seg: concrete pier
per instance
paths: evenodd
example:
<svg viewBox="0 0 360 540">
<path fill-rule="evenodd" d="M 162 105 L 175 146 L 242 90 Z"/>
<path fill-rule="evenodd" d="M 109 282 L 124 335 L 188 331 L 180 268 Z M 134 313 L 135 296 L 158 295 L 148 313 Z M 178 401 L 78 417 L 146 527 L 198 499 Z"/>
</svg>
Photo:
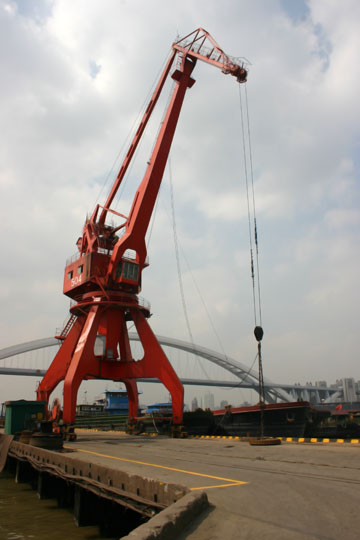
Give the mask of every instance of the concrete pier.
<svg viewBox="0 0 360 540">
<path fill-rule="evenodd" d="M 19 451 L 46 452 L 55 455 L 54 462 L 63 472 L 79 479 L 106 485 L 107 489 L 122 493 L 129 504 L 151 514 L 151 505 L 159 505 L 155 512 L 167 508 L 136 531 L 130 532 L 129 538 L 174 538 L 197 540 L 278 538 L 277 540 L 331 539 L 354 540 L 359 537 L 360 523 L 359 507 L 360 499 L 360 445 L 347 443 L 307 444 L 286 443 L 271 447 L 254 447 L 237 439 L 170 439 L 166 437 L 130 436 L 121 433 L 77 431 L 78 440 L 64 444 L 67 454 L 60 454 L 12 442 L 10 456 Z M 210 506 L 207 510 L 205 503 L 199 511 L 193 501 L 180 528 L 174 529 L 170 536 L 149 536 L 149 525 L 171 509 L 174 500 L 179 507 L 181 500 L 206 493 Z M 47 456 L 39 455 L 38 461 L 46 463 Z M 79 501 L 79 519 L 82 518 Z"/>
</svg>

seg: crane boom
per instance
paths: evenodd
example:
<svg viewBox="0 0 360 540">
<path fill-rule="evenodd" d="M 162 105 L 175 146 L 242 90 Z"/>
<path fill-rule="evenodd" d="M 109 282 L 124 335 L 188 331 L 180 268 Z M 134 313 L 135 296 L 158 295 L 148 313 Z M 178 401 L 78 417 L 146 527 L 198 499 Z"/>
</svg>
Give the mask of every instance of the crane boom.
<svg viewBox="0 0 360 540">
<path fill-rule="evenodd" d="M 85 223 L 82 237 L 78 242 L 79 251 L 84 261 L 73 261 L 66 269 L 64 281 L 64 293 L 72 298 L 94 287 L 98 289 L 104 288 L 121 289 L 138 293 L 141 289 L 141 273 L 146 263 L 146 255 L 145 236 L 161 182 L 186 90 L 195 82 L 189 77 L 198 59 L 211 65 L 221 69 L 223 73 L 234 75 L 239 83 L 246 82 L 247 74 L 243 60 L 233 58 L 225 54 L 218 44 L 206 30 L 199 28 L 192 33 L 173 43 L 171 53 L 127 152 L 104 206 L 97 205 L 91 217 Z M 172 73 L 171 77 L 177 82 L 143 179 L 137 191 L 128 218 L 110 208 L 121 184 L 168 77 L 175 59 L 179 55 L 181 60 L 179 68 Z M 129 273 L 137 279 L 122 279 L 122 258 L 128 249 L 134 253 L 135 261 L 128 262 L 127 266 L 136 264 Z M 106 217 L 109 212 L 123 218 L 122 225 L 115 227 L 105 225 Z M 120 240 L 116 233 L 121 229 Z"/>
<path fill-rule="evenodd" d="M 128 150 L 125 158 L 105 204 L 99 221 L 104 223 L 107 210 L 110 206 L 114 198 L 128 167 L 154 108 L 157 102 L 176 55 L 181 53 L 186 56 L 203 61 L 222 69 L 223 73 L 230 73 L 238 78 L 238 82 L 246 82 L 247 71 L 244 66 L 244 60 L 234 59 L 225 54 L 213 38 L 206 30 L 200 28 L 180 40 L 173 43 L 172 48 L 172 53 L 165 67 L 155 90 Z M 211 48 L 206 45 L 207 41 L 211 44 Z"/>
<path fill-rule="evenodd" d="M 187 88 L 192 87 L 195 81 L 190 77 L 197 61 L 184 55 L 180 69 L 175 71 L 172 76 L 177 82 L 173 91 L 165 116 L 143 179 L 136 193 L 130 213 L 126 223 L 124 236 L 115 244 L 108 270 L 108 277 L 112 275 L 123 254 L 126 249 L 133 249 L 138 253 L 139 272 L 143 268 L 146 257 L 145 237 L 159 190 L 173 138 Z"/>
</svg>

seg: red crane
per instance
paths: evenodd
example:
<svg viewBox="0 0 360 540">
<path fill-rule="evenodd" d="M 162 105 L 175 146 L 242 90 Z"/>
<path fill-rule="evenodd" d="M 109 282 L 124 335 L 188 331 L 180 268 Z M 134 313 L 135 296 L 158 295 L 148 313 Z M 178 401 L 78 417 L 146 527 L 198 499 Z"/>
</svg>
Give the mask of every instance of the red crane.
<svg viewBox="0 0 360 540">
<path fill-rule="evenodd" d="M 125 383 L 129 399 L 129 424 L 134 423 L 138 413 L 138 395 L 136 379 L 141 378 L 157 378 L 165 385 L 172 397 L 173 417 L 173 426 L 181 426 L 183 416 L 183 387 L 150 327 L 147 321 L 150 315 L 150 307 L 137 296 L 141 289 L 142 269 L 148 265 L 145 237 L 156 200 L 186 91 L 195 82 L 191 75 L 198 59 L 221 69 L 223 73 L 233 75 L 241 83 L 246 81 L 247 72 L 242 61 L 227 56 L 206 30 L 200 28 L 172 44 L 172 52 L 136 132 L 104 206 L 97 205 L 91 217 L 86 219 L 82 236 L 77 240 L 78 254 L 66 263 L 63 292 L 73 300 L 69 319 L 59 338 L 63 341 L 60 348 L 37 390 L 37 399 L 48 401 L 51 394 L 60 381 L 64 381 L 63 407 L 63 422 L 71 425 L 75 419 L 76 398 L 79 386 L 84 379 L 108 379 Z M 178 66 L 171 75 L 176 83 L 159 133 L 143 179 L 136 192 L 129 215 L 125 216 L 110 208 L 123 179 L 176 58 Z M 141 360 L 135 361 L 132 356 L 127 325 L 130 320 L 134 323 L 145 354 Z M 106 222 L 108 214 L 115 215 L 122 222 L 117 227 Z"/>
</svg>

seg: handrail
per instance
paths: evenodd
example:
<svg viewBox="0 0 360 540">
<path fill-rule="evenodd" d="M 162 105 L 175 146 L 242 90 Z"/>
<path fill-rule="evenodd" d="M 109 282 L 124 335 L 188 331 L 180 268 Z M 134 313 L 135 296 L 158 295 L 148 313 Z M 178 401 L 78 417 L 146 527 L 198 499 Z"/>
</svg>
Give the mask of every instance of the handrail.
<svg viewBox="0 0 360 540">
<path fill-rule="evenodd" d="M 77 252 L 71 256 L 67 259 L 66 260 L 66 267 L 72 263 L 78 260 L 84 255 L 79 252 Z M 123 255 L 124 260 L 125 259 L 136 260 L 136 252 L 133 250 L 126 250 Z M 110 258 L 112 254 L 112 250 L 107 250 L 103 248 L 99 247 L 96 252 L 101 254 L 108 255 Z M 147 255 L 145 259 L 145 265 L 149 265 L 149 256 Z"/>
</svg>

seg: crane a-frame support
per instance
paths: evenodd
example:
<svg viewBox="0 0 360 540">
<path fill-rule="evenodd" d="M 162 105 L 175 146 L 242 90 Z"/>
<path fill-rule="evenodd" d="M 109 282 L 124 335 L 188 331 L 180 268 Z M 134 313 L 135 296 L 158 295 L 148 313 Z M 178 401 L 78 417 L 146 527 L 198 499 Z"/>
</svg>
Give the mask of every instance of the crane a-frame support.
<svg viewBox="0 0 360 540">
<path fill-rule="evenodd" d="M 138 415 L 138 395 L 136 379 L 141 378 L 157 378 L 162 382 L 172 396 L 174 424 L 182 424 L 183 394 L 183 387 L 150 327 L 142 311 L 136 306 L 130 307 L 130 303 L 125 307 L 121 307 L 116 298 L 111 302 L 101 300 L 97 303 L 92 305 L 86 315 L 79 316 L 44 377 L 38 389 L 38 399 L 48 401 L 50 395 L 60 381 L 64 380 L 64 396 L 63 417 L 64 423 L 73 423 L 75 419 L 76 401 L 78 389 L 82 381 L 88 379 L 107 379 L 124 382 L 128 393 L 129 401 L 129 421 L 133 423 Z M 96 357 L 94 352 L 96 336 L 100 334 L 119 345 L 121 353 L 121 360 Z M 144 350 L 144 357 L 140 360 L 134 361 L 131 354 L 130 343 L 125 319 L 129 317 L 129 310 Z"/>
</svg>

